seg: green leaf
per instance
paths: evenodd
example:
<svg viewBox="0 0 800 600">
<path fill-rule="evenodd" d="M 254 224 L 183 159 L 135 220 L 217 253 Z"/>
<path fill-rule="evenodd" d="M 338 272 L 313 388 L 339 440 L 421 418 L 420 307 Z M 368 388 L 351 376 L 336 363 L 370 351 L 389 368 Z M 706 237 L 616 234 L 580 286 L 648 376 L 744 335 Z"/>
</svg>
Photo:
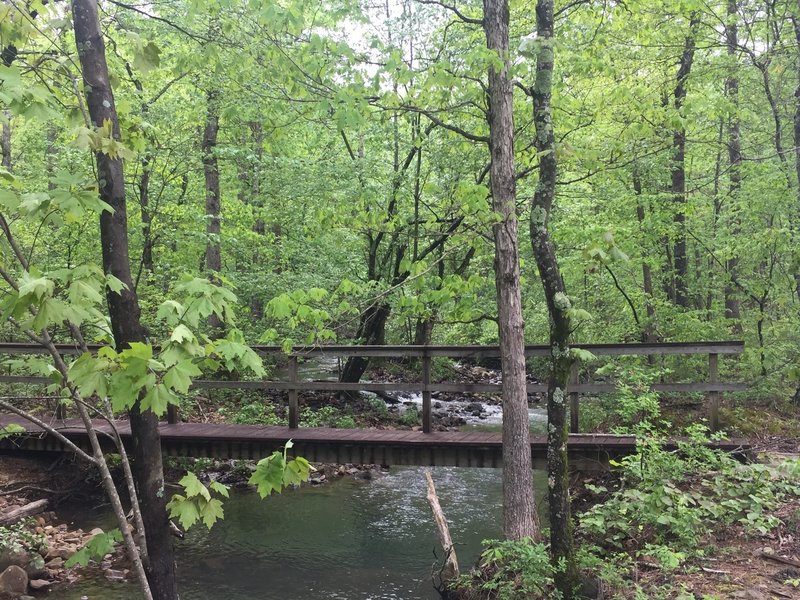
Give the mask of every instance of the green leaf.
<svg viewBox="0 0 800 600">
<path fill-rule="evenodd" d="M 188 472 L 178 483 L 184 488 L 187 498 L 191 498 L 196 496 L 200 496 L 208 500 L 212 499 L 210 493 L 203 483 L 202 483 L 193 472 Z"/>
<path fill-rule="evenodd" d="M 20 425 L 16 424 L 10 424 L 4 427 L 0 427 L 0 440 L 16 435 L 26 432 L 26 429 Z"/>
<path fill-rule="evenodd" d="M 214 491 L 226 498 L 230 497 L 229 496 L 229 487 L 221 483 L 216 481 L 211 481 L 209 487 Z"/>
<path fill-rule="evenodd" d="M 52 295 L 54 287 L 53 281 L 43 276 L 36 276 L 28 272 L 24 272 L 19 279 L 19 294 L 21 297 L 30 296 L 40 299 L 46 295 L 48 296 Z"/>
<path fill-rule="evenodd" d="M 137 69 L 145 73 L 149 72 L 160 65 L 160 50 L 156 44 L 152 42 L 149 42 L 143 46 L 134 54 L 133 66 Z"/>
<path fill-rule="evenodd" d="M 108 396 L 108 370 L 110 366 L 109 362 L 99 357 L 94 357 L 91 353 L 85 352 L 78 359 L 71 364 L 68 372 L 69 380 L 77 386 L 81 394 L 84 398 L 88 398 L 95 394 L 101 397 Z"/>
<path fill-rule="evenodd" d="M 182 343 L 185 341 L 194 341 L 197 339 L 195 335 L 189 328 L 182 324 L 180 324 L 175 327 L 170 337 L 170 340 L 178 343 Z"/>
<path fill-rule="evenodd" d="M 255 485 L 258 493 L 263 499 L 268 496 L 273 492 L 281 492 L 283 485 L 283 475 L 285 467 L 285 460 L 282 452 L 276 451 L 270 456 L 259 461 L 248 482 L 252 485 Z"/>
<path fill-rule="evenodd" d="M 183 496 L 176 494 L 167 505 L 170 518 L 177 518 L 184 530 L 188 530 L 193 525 L 200 519 L 200 515 L 198 505 L 193 501 L 188 499 Z"/>
<path fill-rule="evenodd" d="M 87 566 L 90 560 L 101 560 L 105 555 L 113 552 L 115 544 L 121 542 L 123 538 L 121 531 L 117 528 L 106 533 L 102 533 L 94 536 L 77 552 L 70 557 L 64 564 L 67 569 L 77 565 Z"/>
<path fill-rule="evenodd" d="M 570 353 L 573 358 L 581 362 L 586 363 L 592 362 L 598 359 L 594 354 L 587 350 L 573 347 L 574 348 L 570 348 Z"/>
<path fill-rule="evenodd" d="M 213 498 L 202 505 L 199 512 L 200 512 L 203 522 L 209 530 L 213 526 L 216 521 L 224 518 L 224 513 L 221 500 Z"/>
<path fill-rule="evenodd" d="M 166 373 L 163 380 L 165 385 L 177 392 L 184 394 L 188 392 L 192 382 L 192 378 L 201 375 L 202 371 L 193 363 L 192 359 L 185 359 L 172 366 Z"/>
<path fill-rule="evenodd" d="M 142 400 L 141 405 L 142 410 L 150 410 L 158 416 L 163 415 L 166 411 L 169 404 L 178 404 L 178 399 L 165 384 L 158 384 L 151 388 Z"/>
</svg>

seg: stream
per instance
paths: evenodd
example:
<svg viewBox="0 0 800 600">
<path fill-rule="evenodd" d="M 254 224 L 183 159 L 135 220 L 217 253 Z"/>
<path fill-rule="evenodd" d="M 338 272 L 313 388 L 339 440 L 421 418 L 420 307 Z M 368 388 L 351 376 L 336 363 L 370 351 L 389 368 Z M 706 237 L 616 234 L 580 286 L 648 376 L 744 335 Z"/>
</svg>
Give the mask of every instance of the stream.
<svg viewBox="0 0 800 600">
<path fill-rule="evenodd" d="M 435 600 L 440 598 L 430 580 L 435 557 L 442 554 L 434 523 L 425 498 L 426 486 L 423 467 L 394 467 L 368 481 L 346 477 L 323 486 L 307 486 L 262 500 L 252 491 L 233 491 L 225 506 L 225 518 L 209 530 L 198 524 L 176 543 L 179 584 L 183 600 Z M 500 469 L 434 467 L 432 471 L 440 501 L 449 523 L 462 570 L 471 567 L 479 557 L 482 540 L 500 537 L 502 522 L 502 473 Z M 55 589 L 47 596 L 53 600 L 139 600 L 140 592 L 135 582 L 110 582 L 101 576 L 82 580 L 70 586 Z M 434 402 L 434 412 L 440 410 L 463 417 L 468 428 L 499 429 L 502 418 L 502 407 L 483 404 L 480 411 L 470 410 L 475 400 Z M 90 511 L 81 506 L 73 515 L 63 515 L 85 530 L 98 526 L 108 530 L 116 526 L 110 511 L 100 508 Z M 335 377 L 336 360 L 324 357 L 300 364 L 300 379 L 327 379 Z M 532 433 L 543 433 L 547 417 L 543 408 L 531 408 L 529 412 Z M 399 411 L 421 405 L 421 394 L 409 394 L 400 398 Z M 537 494 L 546 493 L 546 478 L 543 472 L 534 472 Z"/>
<path fill-rule="evenodd" d="M 435 554 L 442 555 L 425 494 L 424 467 L 398 467 L 369 481 L 345 478 L 327 485 L 291 490 L 263 501 L 253 492 L 234 492 L 225 505 L 225 518 L 209 531 L 199 524 L 181 541 L 176 541 L 181 596 L 185 600 L 429 600 L 440 598 L 432 586 L 430 576 Z M 439 467 L 432 470 L 443 510 L 448 518 L 462 568 L 469 568 L 479 556 L 481 540 L 501 536 L 501 470 Z M 141 597 L 135 582 L 114 583 L 101 578 L 82 580 L 72 586 L 54 590 L 47 596 L 53 600 L 133 600 Z M 82 513 L 76 526 L 114 528 L 113 517 L 106 511 L 98 510 L 92 514 Z M 535 473 L 537 490 L 546 490 L 544 473 Z"/>
</svg>

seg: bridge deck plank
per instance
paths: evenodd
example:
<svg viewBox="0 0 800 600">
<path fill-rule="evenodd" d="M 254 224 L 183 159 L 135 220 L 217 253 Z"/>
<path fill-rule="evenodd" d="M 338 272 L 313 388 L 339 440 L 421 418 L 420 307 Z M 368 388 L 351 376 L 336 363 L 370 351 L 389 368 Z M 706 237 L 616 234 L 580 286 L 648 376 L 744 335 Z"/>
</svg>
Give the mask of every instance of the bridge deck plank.
<svg viewBox="0 0 800 600">
<path fill-rule="evenodd" d="M 281 444 L 290 438 L 297 443 L 308 443 L 417 446 L 421 447 L 502 446 L 502 432 L 454 431 L 425 433 L 420 431 L 379 429 L 287 428 L 289 427 L 233 424 L 185 423 L 172 424 L 162 423 L 160 429 L 162 442 L 201 441 L 220 443 L 242 443 L 253 442 Z M 594 433 L 590 434 L 570 434 L 569 446 L 573 448 L 619 449 L 635 447 L 636 437 Z M 67 436 L 85 434 L 82 424 L 77 418 L 49 423 Z M 21 425 L 30 433 L 34 434 L 43 432 L 39 427 L 15 415 L 2 415 L 0 419 L 0 428 L 13 423 Z M 747 442 L 739 440 L 724 440 L 714 445 L 722 449 L 731 450 L 750 447 Z M 131 436 L 128 421 L 119 420 L 115 424 L 123 439 Z M 531 446 L 546 446 L 546 436 L 531 436 Z M 97 421 L 96 428 L 102 431 L 110 432 L 110 425 Z"/>
</svg>

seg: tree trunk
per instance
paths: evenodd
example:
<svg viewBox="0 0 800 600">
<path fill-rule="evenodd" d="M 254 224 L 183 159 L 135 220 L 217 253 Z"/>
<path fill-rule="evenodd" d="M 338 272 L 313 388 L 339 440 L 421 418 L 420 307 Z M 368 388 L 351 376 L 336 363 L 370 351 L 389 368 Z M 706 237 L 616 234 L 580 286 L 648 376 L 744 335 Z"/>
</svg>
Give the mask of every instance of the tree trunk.
<svg viewBox="0 0 800 600">
<path fill-rule="evenodd" d="M 261 169 L 263 157 L 263 126 L 259 120 L 248 122 L 249 138 L 244 140 L 245 146 L 252 144 L 252 151 L 248 151 L 247 156 L 238 162 L 240 184 L 239 201 L 251 207 L 253 214 L 253 220 L 252 231 L 259 236 L 264 236 L 266 232 L 266 224 L 261 215 L 261 209 L 264 203 L 260 197 Z M 249 301 L 251 319 L 259 321 L 264 317 L 264 303 L 260 286 L 256 286 L 252 291 Z M 263 241 L 256 241 L 252 255 L 252 268 L 259 271 L 263 268 L 259 265 L 262 259 L 260 248 Z M 274 263 L 279 270 L 279 261 Z M 255 156 L 255 160 L 251 160 L 251 156 Z M 277 246 L 277 238 L 274 244 Z"/>
<path fill-rule="evenodd" d="M 368 307 L 361 316 L 357 336 L 359 343 L 366 345 L 383 345 L 385 341 L 385 329 L 391 310 L 391 306 L 384 303 L 377 303 Z M 347 383 L 354 383 L 358 382 L 366 370 L 369 363 L 368 359 L 364 357 L 350 357 L 346 362 L 340 376 L 340 382 Z"/>
<path fill-rule="evenodd" d="M 212 90 L 207 93 L 207 112 L 201 147 L 205 181 L 205 207 L 207 223 L 206 229 L 207 237 L 205 264 L 211 281 L 218 282 L 218 274 L 221 270 L 220 225 L 220 214 L 221 210 L 218 160 L 216 154 L 217 139 L 219 126 L 218 105 L 218 98 L 219 94 L 217 90 Z M 213 313 L 209 317 L 209 326 L 214 337 L 222 334 L 223 325 L 217 314 Z"/>
<path fill-rule="evenodd" d="M 538 0 L 536 7 L 538 52 L 536 66 L 536 79 L 532 89 L 536 149 L 539 156 L 539 179 L 532 202 L 530 221 L 530 232 L 532 247 L 546 299 L 550 321 L 551 370 L 548 383 L 548 492 L 550 512 L 550 535 L 551 559 L 556 568 L 554 577 L 556 586 L 565 600 L 571 600 L 580 584 L 574 549 L 569 490 L 568 453 L 567 387 L 573 360 L 569 347 L 571 331 L 568 312 L 570 305 L 548 228 L 549 218 L 555 194 L 557 162 L 551 99 L 554 64 L 554 27 L 553 0 Z"/>
<path fill-rule="evenodd" d="M 645 307 L 647 316 L 647 320 L 641 333 L 641 339 L 643 343 L 655 342 L 654 328 L 655 316 L 655 308 L 653 302 L 653 289 L 652 270 L 647 260 L 647 255 L 646 251 L 642 261 L 643 288 L 645 300 Z M 641 179 L 638 170 L 634 169 L 633 176 L 633 185 L 634 191 L 639 199 L 637 203 L 637 218 L 641 229 L 644 230 L 645 216 L 645 208 L 641 201 L 642 189 Z"/>
<path fill-rule="evenodd" d="M 794 132 L 795 156 L 795 167 L 798 181 L 795 213 L 792 219 L 792 229 L 794 240 L 795 252 L 800 246 L 800 62 L 798 62 L 797 71 L 797 87 L 795 91 Z M 796 16 L 792 18 L 795 33 L 798 57 L 800 60 L 800 0 L 796 0 Z M 797 268 L 794 275 L 795 279 L 795 289 L 798 301 L 800 301 L 800 268 Z M 795 404 L 800 405 L 800 384 L 798 384 L 793 400 Z"/>
<path fill-rule="evenodd" d="M 56 189 L 56 185 L 52 180 L 56 173 L 57 161 L 57 148 L 56 143 L 58 135 L 58 132 L 54 124 L 49 124 L 47 131 L 47 144 L 45 153 L 46 171 L 48 182 L 48 191 L 52 191 Z"/>
<path fill-rule="evenodd" d="M 740 234 L 739 219 L 736 214 L 741 186 L 741 167 L 742 159 L 738 94 L 739 84 L 737 72 L 739 65 L 732 65 L 730 74 L 726 81 L 726 94 L 734 109 L 734 113 L 730 119 L 728 135 L 729 179 L 730 184 L 729 193 L 729 209 L 734 211 L 732 234 L 736 239 Z M 734 334 L 742 335 L 740 300 L 735 286 L 732 282 L 737 280 L 738 274 L 739 256 L 735 255 L 726 261 L 727 276 L 724 293 L 725 297 L 725 316 L 732 321 L 731 327 Z M 727 53 L 731 61 L 736 60 L 738 52 L 737 0 L 728 0 L 727 9 L 726 35 Z"/>
<path fill-rule="evenodd" d="M 145 571 L 154 596 L 158 600 L 178 600 L 174 556 L 166 508 L 167 496 L 164 492 L 163 467 L 157 417 L 150 411 L 141 413 L 137 404 L 129 413 L 133 442 L 134 472 L 146 535 L 148 558 Z M 103 212 L 100 218 L 101 242 L 104 271 L 118 278 L 126 287 L 118 293 L 107 290 L 106 294 L 115 344 L 120 351 L 134 342 L 146 342 L 146 336 L 140 322 L 140 309 L 131 279 L 123 169 L 121 161 L 112 159 L 99 151 L 95 155 L 100 195 L 101 199 L 110 205 L 113 212 Z M 107 120 L 112 121 L 114 138 L 120 139 L 119 126 L 110 83 L 103 39 L 99 24 L 96 0 L 72 0 L 75 39 L 83 75 L 87 106 L 93 125 L 100 127 Z"/>
<path fill-rule="evenodd" d="M 512 82 L 509 76 L 509 8 L 507 0 L 484 0 L 484 27 L 488 48 L 498 54 L 504 65 L 499 72 L 490 65 L 488 76 L 488 92 L 491 165 L 490 176 L 493 210 L 501 220 L 493 226 L 495 246 L 495 275 L 497 298 L 498 328 L 503 379 L 503 492 L 504 534 L 507 539 L 514 540 L 537 537 L 539 533 L 533 490 L 524 346 L 524 324 L 522 315 L 513 139 L 514 135 Z"/>
<path fill-rule="evenodd" d="M 674 219 L 676 226 L 676 238 L 673 244 L 673 253 L 675 280 L 675 303 L 683 308 L 687 308 L 689 304 L 688 285 L 688 268 L 687 241 L 685 227 L 686 183 L 685 160 L 686 132 L 683 122 L 673 132 L 673 162 L 671 172 L 671 191 L 675 208 Z M 674 110 L 680 115 L 687 93 L 687 82 L 692 66 L 695 50 L 695 41 L 694 34 L 698 19 L 697 15 L 693 15 L 690 24 L 690 31 L 685 40 L 683 52 L 680 59 L 674 94 Z"/>
<path fill-rule="evenodd" d="M 11 146 L 11 134 L 10 113 L 6 112 L 0 124 L 0 166 L 4 167 L 6 170 L 11 171 L 12 167 Z"/>
<path fill-rule="evenodd" d="M 152 214 L 150 210 L 149 186 L 151 171 L 150 165 L 152 160 L 152 156 L 148 155 L 141 160 L 142 173 L 139 182 L 139 199 L 141 214 L 141 223 L 143 241 L 141 265 L 143 269 L 152 274 L 154 268 L 153 250 L 155 243 L 152 233 Z"/>
</svg>

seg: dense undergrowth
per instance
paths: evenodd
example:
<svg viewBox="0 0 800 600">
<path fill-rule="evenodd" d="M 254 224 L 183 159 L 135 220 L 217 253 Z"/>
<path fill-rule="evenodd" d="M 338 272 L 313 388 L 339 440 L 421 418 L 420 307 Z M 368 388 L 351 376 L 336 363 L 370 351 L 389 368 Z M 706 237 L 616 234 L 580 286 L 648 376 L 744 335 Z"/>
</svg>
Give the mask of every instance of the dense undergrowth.
<svg viewBox="0 0 800 600">
<path fill-rule="evenodd" d="M 593 505 L 576 517 L 580 560 L 589 587 L 593 589 L 602 581 L 606 598 L 674 598 L 679 591 L 670 587 L 654 590 L 634 581 L 636 571 L 643 566 L 669 575 L 679 569 L 690 569 L 696 560 L 714 558 L 718 551 L 714 538 L 725 530 L 735 530 L 739 536 L 754 538 L 767 536 L 785 523 L 774 513 L 783 506 L 796 506 L 787 520 L 796 528 L 800 522 L 800 462 L 792 461 L 776 466 L 755 463 L 744 464 L 727 454 L 707 447 L 708 436 L 698 427 L 689 432 L 690 438 L 674 451 L 663 450 L 661 437 L 654 435 L 642 440 L 636 453 L 614 464 L 614 477 L 604 485 L 585 483 Z M 552 589 L 553 566 L 549 562 L 545 544 L 530 542 L 487 541 L 477 568 L 452 586 L 458 598 L 513 600 L 558 597 Z M 683 599 L 696 598 L 684 592 Z"/>
<path fill-rule="evenodd" d="M 579 487 L 580 501 L 574 501 L 579 560 L 585 581 L 581 597 L 700 600 L 729 597 L 712 593 L 696 594 L 672 577 L 678 573 L 699 573 L 702 561 L 716 561 L 748 542 L 768 542 L 780 530 L 800 540 L 800 460 L 788 460 L 776 465 L 741 461 L 735 456 L 709 447 L 707 443 L 723 435 L 710 433 L 703 423 L 678 427 L 672 423 L 673 410 L 663 411 L 664 401 L 647 386 L 663 374 L 639 368 L 615 369 L 618 392 L 594 406 L 591 415 L 608 428 L 620 433 L 635 433 L 639 439 L 636 453 L 611 464 L 612 470 L 594 479 L 585 479 Z M 520 542 L 488 540 L 476 568 L 450 585 L 449 597 L 464 600 L 516 600 L 561 597 L 552 587 L 554 569 L 545 544 L 526 539 Z M 753 409 L 733 408 L 724 416 L 746 421 L 744 415 L 753 414 Z M 666 438 L 681 439 L 676 449 L 666 449 Z M 642 569 L 655 573 L 657 577 L 639 577 Z M 792 585 L 796 580 L 788 576 L 777 584 Z M 770 413 L 761 409 L 762 420 Z"/>
</svg>

